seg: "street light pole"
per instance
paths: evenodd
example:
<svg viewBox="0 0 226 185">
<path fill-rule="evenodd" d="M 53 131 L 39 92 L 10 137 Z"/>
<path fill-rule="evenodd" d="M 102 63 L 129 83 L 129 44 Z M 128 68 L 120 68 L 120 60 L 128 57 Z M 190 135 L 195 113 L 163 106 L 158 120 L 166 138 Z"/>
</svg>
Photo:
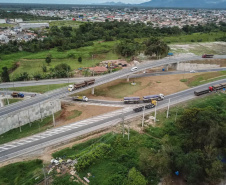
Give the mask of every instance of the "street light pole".
<svg viewBox="0 0 226 185">
<path fill-rule="evenodd" d="M 53 112 L 53 102 L 50 102 L 51 107 L 52 105 L 52 111 L 51 109 L 53 120 L 53 126 L 55 127 L 56 126 L 54 113 Z"/>
<path fill-rule="evenodd" d="M 169 97 L 168 107 L 166 119 L 167 118 L 169 117 L 169 111 L 170 103 L 170 99 Z"/>
<path fill-rule="evenodd" d="M 156 112 L 157 104 L 157 100 L 156 102 L 155 111 L 155 115 L 154 122 L 156 122 L 157 110 Z"/>
<path fill-rule="evenodd" d="M 142 125 L 142 130 L 144 126 L 144 118 L 145 108 L 145 104 L 143 110 Z"/>
</svg>

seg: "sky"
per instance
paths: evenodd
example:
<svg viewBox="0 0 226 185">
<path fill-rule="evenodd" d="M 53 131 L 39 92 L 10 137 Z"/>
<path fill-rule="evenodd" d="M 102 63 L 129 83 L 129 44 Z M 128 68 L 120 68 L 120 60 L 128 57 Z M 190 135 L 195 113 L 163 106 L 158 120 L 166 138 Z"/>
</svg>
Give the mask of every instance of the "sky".
<svg viewBox="0 0 226 185">
<path fill-rule="evenodd" d="M 151 0 L 0 0 L 0 3 L 33 3 L 48 4 L 92 4 L 96 3 L 111 2 L 119 2 L 119 1 L 123 3 L 137 4 L 149 1 Z"/>
</svg>

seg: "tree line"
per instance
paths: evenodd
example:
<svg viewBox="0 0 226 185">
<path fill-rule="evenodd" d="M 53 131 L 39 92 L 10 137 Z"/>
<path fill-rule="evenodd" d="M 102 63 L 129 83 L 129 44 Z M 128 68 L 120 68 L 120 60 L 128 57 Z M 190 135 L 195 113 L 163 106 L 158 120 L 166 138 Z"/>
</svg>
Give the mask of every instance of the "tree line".
<svg viewBox="0 0 226 185">
<path fill-rule="evenodd" d="M 105 22 L 91 23 L 87 23 L 80 25 L 79 29 L 74 29 L 69 26 L 64 26 L 60 27 L 54 26 L 49 29 L 47 36 L 47 38 L 42 39 L 41 36 L 43 35 L 39 35 L 38 39 L 33 39 L 32 41 L 24 42 L 11 41 L 7 44 L 0 45 L 0 53 L 7 54 L 19 51 L 37 52 L 53 48 L 57 48 L 58 52 L 66 50 L 74 49 L 86 46 L 92 46 L 94 41 L 101 39 L 108 41 L 128 39 L 132 40 L 136 38 L 162 37 L 165 36 L 176 35 L 189 34 L 201 32 L 208 33 L 214 31 L 226 31 L 226 26 L 224 22 L 220 22 L 219 26 L 213 23 L 211 23 L 204 25 L 193 26 L 187 25 L 181 29 L 175 26 L 173 27 L 165 27 L 161 28 L 157 27 L 155 28 L 150 25 L 147 25 L 143 23 L 136 23 L 120 22 L 116 21 L 112 22 L 107 21 Z"/>
</svg>

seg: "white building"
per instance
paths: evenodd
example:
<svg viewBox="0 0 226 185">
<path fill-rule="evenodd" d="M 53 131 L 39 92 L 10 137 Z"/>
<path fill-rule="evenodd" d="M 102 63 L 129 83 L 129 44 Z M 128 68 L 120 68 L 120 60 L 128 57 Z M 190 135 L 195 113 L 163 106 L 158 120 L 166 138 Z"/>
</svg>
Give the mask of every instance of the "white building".
<svg viewBox="0 0 226 185">
<path fill-rule="evenodd" d="M 6 23 L 6 20 L 4 19 L 0 19 L 0 23 Z"/>
<path fill-rule="evenodd" d="M 49 27 L 49 23 L 19 23 L 19 27 L 21 27 L 24 31 L 24 29 L 37 28 L 45 28 Z"/>
<path fill-rule="evenodd" d="M 8 43 L 9 42 L 9 38 L 8 37 L 4 35 L 0 35 L 0 42 L 3 43 Z"/>
<path fill-rule="evenodd" d="M 19 18 L 14 20 L 16 21 L 14 22 L 19 23 L 23 22 L 23 19 Z"/>
</svg>

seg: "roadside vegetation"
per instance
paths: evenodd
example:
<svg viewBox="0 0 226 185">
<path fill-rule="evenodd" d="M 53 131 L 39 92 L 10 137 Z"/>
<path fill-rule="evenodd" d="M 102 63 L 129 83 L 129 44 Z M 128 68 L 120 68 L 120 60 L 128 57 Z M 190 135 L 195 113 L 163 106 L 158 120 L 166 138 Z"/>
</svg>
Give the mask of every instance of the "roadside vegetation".
<svg viewBox="0 0 226 185">
<path fill-rule="evenodd" d="M 0 135 L 0 144 L 2 144 L 13 141 L 14 140 L 19 139 L 33 135 L 44 131 L 53 127 L 53 124 L 52 115 L 45 118 L 41 121 L 42 120 L 38 120 L 28 124 L 22 126 L 11 130 L 5 133 Z M 61 115 L 61 111 L 60 111 L 54 114 L 56 119 L 58 119 L 60 116 Z M 20 131 L 21 129 L 21 133 Z"/>
<path fill-rule="evenodd" d="M 216 72 L 211 72 L 199 74 L 187 79 L 182 79 L 179 81 L 184 82 L 190 87 L 198 86 L 204 84 L 215 81 L 219 80 L 224 79 L 226 78 L 226 71 L 220 71 Z"/>
<path fill-rule="evenodd" d="M 4 105 L 8 105 L 8 103 L 9 101 L 9 104 L 15 103 L 23 100 L 24 99 L 20 99 L 15 98 L 11 99 L 8 99 L 8 100 L 7 102 L 7 99 L 5 99 L 3 101 Z"/>
<path fill-rule="evenodd" d="M 179 105 L 170 109 L 169 119 L 166 119 L 166 111 L 162 111 L 158 112 L 157 117 L 158 122 L 156 126 L 146 126 L 143 135 L 131 129 L 129 141 L 126 134 L 124 138 L 120 133 L 110 133 L 83 143 L 75 145 L 71 148 L 66 148 L 53 154 L 53 158 L 65 156 L 68 159 L 77 159 L 79 163 L 75 164 L 75 168 L 80 177 L 84 177 L 88 173 L 93 174 L 89 179 L 91 184 L 100 184 L 104 185 L 117 184 L 131 184 L 127 181 L 133 178 L 136 184 L 158 184 L 161 177 L 173 178 L 173 180 L 181 179 L 186 181 L 190 184 L 199 184 L 206 182 L 210 184 L 219 182 L 220 179 L 223 178 L 226 167 L 225 159 L 226 155 L 226 119 L 226 107 L 225 103 L 226 99 L 226 94 L 216 94 L 187 103 L 183 105 Z M 61 183 L 62 178 L 58 178 L 57 183 Z M 174 175 L 177 170 L 179 172 L 179 176 Z M 133 175 L 131 178 L 131 172 Z"/>
<path fill-rule="evenodd" d="M 0 168 L 0 184 L 3 185 L 28 185 L 35 184 L 39 182 L 42 180 L 44 175 L 43 174 L 42 170 L 43 166 L 43 162 L 41 160 L 37 159 L 35 160 L 24 162 L 20 162 L 8 165 L 4 167 Z"/>
<path fill-rule="evenodd" d="M 13 91 L 28 92 L 44 93 L 50 91 L 61 88 L 66 87 L 69 85 L 66 83 L 64 84 L 55 84 L 45 85 L 31 86 L 19 87 L 9 88 L 9 90 Z"/>
</svg>

